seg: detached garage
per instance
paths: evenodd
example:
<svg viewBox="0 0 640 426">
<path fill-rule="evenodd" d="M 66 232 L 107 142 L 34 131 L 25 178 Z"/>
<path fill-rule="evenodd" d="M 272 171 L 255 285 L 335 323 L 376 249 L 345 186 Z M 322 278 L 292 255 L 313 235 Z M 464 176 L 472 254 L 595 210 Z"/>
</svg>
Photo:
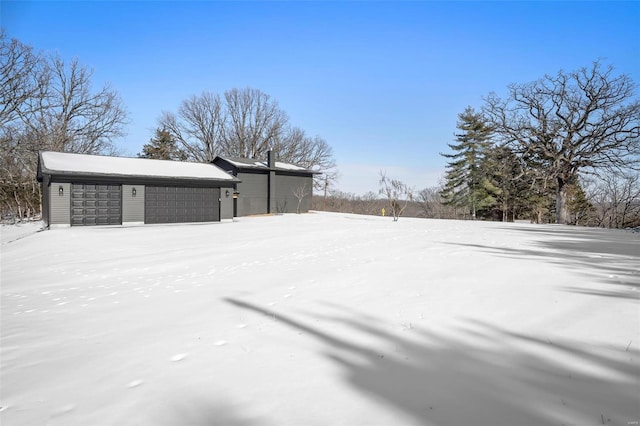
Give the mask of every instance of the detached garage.
<svg viewBox="0 0 640 426">
<path fill-rule="evenodd" d="M 75 154 L 54 152 L 41 152 L 38 165 L 38 179 L 42 184 L 43 219 L 47 226 L 56 225 L 86 226 L 93 225 L 149 224 L 195 222 L 213 222 L 233 218 L 233 187 L 241 181 L 212 164 Z"/>
</svg>

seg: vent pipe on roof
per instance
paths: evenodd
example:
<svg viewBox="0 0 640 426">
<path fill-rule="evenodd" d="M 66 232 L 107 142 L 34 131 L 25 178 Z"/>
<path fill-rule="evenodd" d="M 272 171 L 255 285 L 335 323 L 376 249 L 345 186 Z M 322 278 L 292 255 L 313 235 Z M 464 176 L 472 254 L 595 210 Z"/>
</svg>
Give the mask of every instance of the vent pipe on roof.
<svg viewBox="0 0 640 426">
<path fill-rule="evenodd" d="M 268 150 L 267 153 L 267 164 L 269 168 L 274 168 L 275 166 L 275 155 L 272 150 Z"/>
</svg>

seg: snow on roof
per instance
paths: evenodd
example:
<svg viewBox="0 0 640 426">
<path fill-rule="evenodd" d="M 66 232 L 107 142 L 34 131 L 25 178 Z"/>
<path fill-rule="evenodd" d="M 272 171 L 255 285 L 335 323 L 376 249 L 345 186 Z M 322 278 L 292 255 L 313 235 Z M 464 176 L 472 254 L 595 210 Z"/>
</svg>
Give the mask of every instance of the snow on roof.
<svg viewBox="0 0 640 426">
<path fill-rule="evenodd" d="M 303 168 L 292 164 L 284 163 L 276 161 L 275 163 L 275 167 L 278 168 L 292 170 L 306 170 Z"/>
<path fill-rule="evenodd" d="M 237 167 L 246 168 L 257 168 L 268 169 L 268 164 L 264 161 L 257 161 L 250 159 L 244 159 L 234 158 L 234 159 L 219 157 L 231 164 Z M 296 165 L 275 161 L 275 168 L 285 170 L 297 171 L 314 172 L 312 171 Z"/>
<path fill-rule="evenodd" d="M 42 164 L 42 169 L 50 173 L 55 172 L 68 174 L 115 175 L 145 177 L 161 177 L 212 180 L 235 180 L 235 178 L 213 164 L 186 162 L 138 158 L 116 157 L 55 152 L 41 152 Z"/>
<path fill-rule="evenodd" d="M 222 158 L 227 162 L 237 167 L 241 167 L 246 168 L 246 167 L 261 168 L 267 168 L 266 162 L 255 161 L 250 159 L 242 159 L 236 158 L 232 159 L 228 158 Z"/>
</svg>

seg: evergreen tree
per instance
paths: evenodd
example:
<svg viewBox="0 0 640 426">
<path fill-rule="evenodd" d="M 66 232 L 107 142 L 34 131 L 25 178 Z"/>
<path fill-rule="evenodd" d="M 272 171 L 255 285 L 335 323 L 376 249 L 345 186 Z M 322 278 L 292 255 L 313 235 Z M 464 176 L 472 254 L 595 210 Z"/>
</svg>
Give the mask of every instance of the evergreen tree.
<svg viewBox="0 0 640 426">
<path fill-rule="evenodd" d="M 595 211 L 593 204 L 589 201 L 579 181 L 578 183 L 574 184 L 569 187 L 567 192 L 568 196 L 568 206 L 570 217 L 570 224 L 579 225 L 585 225 L 590 215 L 592 215 Z"/>
<path fill-rule="evenodd" d="M 141 153 L 137 154 L 139 158 L 185 161 L 187 158 L 187 153 L 179 148 L 177 146 L 176 140 L 172 138 L 171 134 L 167 130 L 158 128 L 156 130 L 154 138 L 150 139 L 149 144 L 145 144 Z"/>
<path fill-rule="evenodd" d="M 494 207 L 494 218 L 504 221 L 512 221 L 530 211 L 533 203 L 530 199 L 532 183 L 527 172 L 527 166 L 522 158 L 507 145 L 500 145 L 489 148 L 485 162 L 485 169 L 489 179 L 495 187 L 494 195 L 496 199 L 496 203 Z"/>
<path fill-rule="evenodd" d="M 445 176 L 445 185 L 441 192 L 445 204 L 463 208 L 468 211 L 474 220 L 479 212 L 485 212 L 496 203 L 495 195 L 500 191 L 488 178 L 486 166 L 487 153 L 492 145 L 491 138 L 492 131 L 482 114 L 475 112 L 472 107 L 467 107 L 463 113 L 459 114 L 457 126 L 462 132 L 455 135 L 457 143 L 447 144 L 455 153 L 441 155 L 451 160 L 447 164 L 447 170 Z"/>
</svg>

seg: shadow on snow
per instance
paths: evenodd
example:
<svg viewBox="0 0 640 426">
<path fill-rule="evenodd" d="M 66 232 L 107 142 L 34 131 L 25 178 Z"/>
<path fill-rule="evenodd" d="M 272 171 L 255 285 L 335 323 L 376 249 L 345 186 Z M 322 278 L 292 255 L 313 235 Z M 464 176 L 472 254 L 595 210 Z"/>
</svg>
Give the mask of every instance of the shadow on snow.
<svg viewBox="0 0 640 426">
<path fill-rule="evenodd" d="M 361 394 L 413 418 L 417 424 L 448 425 L 474 425 L 613 424 L 624 425 L 640 420 L 638 397 L 640 390 L 639 352 L 621 342 L 621 347 L 597 348 L 578 342 L 549 341 L 543 338 L 516 333 L 489 324 L 465 321 L 448 336 L 414 327 L 401 331 L 345 308 L 330 316 L 313 315 L 311 320 L 292 316 L 238 299 L 224 299 L 239 308 L 272 318 L 295 331 L 303 339 L 311 338 L 324 344 L 323 354 L 342 369 L 345 381 Z M 354 334 L 375 342 L 367 345 L 355 343 Z M 321 325 L 309 325 L 318 321 L 330 325 L 330 331 L 324 331 Z"/>
<path fill-rule="evenodd" d="M 640 300 L 640 239 L 638 234 L 626 231 L 591 228 L 552 226 L 543 226 L 537 227 L 529 226 L 527 227 L 504 227 L 505 231 L 532 233 L 542 238 L 536 239 L 534 248 L 499 247 L 486 245 L 458 243 L 448 243 L 463 246 L 474 247 L 492 253 L 508 257 L 527 258 L 533 260 L 540 260 L 570 268 L 590 277 L 597 276 L 596 281 L 613 286 L 606 289 L 595 289 L 576 286 L 564 287 L 564 290 L 582 294 Z"/>
</svg>

